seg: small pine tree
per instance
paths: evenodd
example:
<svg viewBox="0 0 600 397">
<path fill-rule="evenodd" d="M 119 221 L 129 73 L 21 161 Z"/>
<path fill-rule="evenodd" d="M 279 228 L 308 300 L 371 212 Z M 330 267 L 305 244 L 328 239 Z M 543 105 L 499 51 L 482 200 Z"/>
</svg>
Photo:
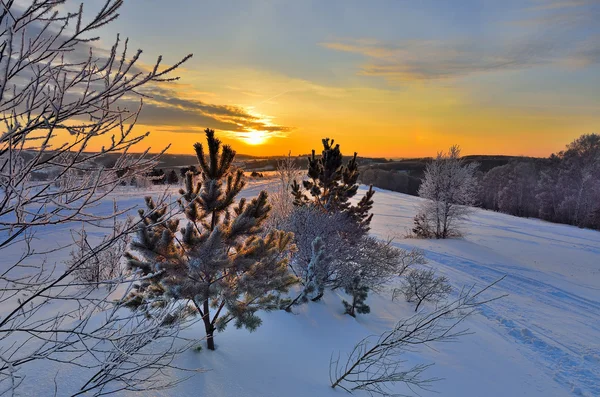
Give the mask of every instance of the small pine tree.
<svg viewBox="0 0 600 397">
<path fill-rule="evenodd" d="M 413 222 L 414 226 L 413 227 L 412 232 L 414 236 L 424 238 L 431 238 L 434 234 L 430 227 L 432 227 L 428 218 L 426 214 L 422 213 L 419 213 L 414 217 Z"/>
<path fill-rule="evenodd" d="M 349 314 L 350 316 L 355 317 L 357 313 L 362 314 L 366 314 L 370 313 L 370 308 L 365 302 L 368 296 L 369 287 L 363 285 L 359 276 L 355 276 L 352 280 L 350 284 L 345 288 L 345 292 L 352 297 L 352 303 L 349 303 L 345 300 L 342 302 L 345 308 L 345 314 Z"/>
<path fill-rule="evenodd" d="M 145 275 L 144 282 L 136 286 L 128 302 L 130 306 L 159 305 L 167 299 L 176 299 L 191 305 L 204 323 L 208 349 L 214 350 L 214 332 L 223 330 L 232 320 L 237 328 L 244 327 L 252 331 L 262 323 L 256 311 L 278 309 L 285 303 L 279 296 L 297 281 L 288 271 L 287 265 L 293 234 L 274 230 L 263 237 L 262 225 L 270 211 L 265 191 L 248 203 L 242 198 L 236 206 L 234 200 L 245 184 L 242 170 L 233 171 L 232 165 L 236 152 L 227 145 L 222 147 L 213 130 L 206 129 L 208 156 L 203 145 L 198 143 L 194 145 L 202 173 L 198 181 L 194 181 L 192 172 L 187 172 L 180 202 L 188 223 L 177 234 L 179 221 L 170 219 L 165 207 L 157 208 L 151 199 L 147 198 L 148 212 L 140 211 L 143 222 L 132 248 L 142 256 L 127 254 L 129 267 Z"/>
<path fill-rule="evenodd" d="M 163 169 L 159 169 L 153 168 L 147 175 L 150 179 L 154 185 L 160 185 L 165 183 L 166 177 L 166 176 Z"/>
<path fill-rule="evenodd" d="M 346 213 L 356 221 L 367 232 L 373 215 L 369 213 L 372 207 L 374 191 L 371 186 L 363 198 L 355 205 L 351 205 L 350 199 L 356 195 L 358 188 L 358 181 L 359 173 L 357 161 L 357 153 L 348 161 L 347 165 L 343 166 L 343 157 L 338 144 L 334 145 L 334 140 L 325 137 L 322 141 L 324 148 L 320 157 L 316 157 L 315 150 L 312 151 L 312 156 L 308 158 L 308 180 L 302 181 L 304 191 L 298 182 L 294 181 L 292 185 L 292 193 L 294 197 L 294 204 L 298 206 L 307 205 L 313 205 L 327 212 L 341 212 Z"/>
<path fill-rule="evenodd" d="M 171 170 L 168 175 L 167 178 L 167 184 L 174 185 L 179 183 L 179 179 L 175 170 Z"/>
<path fill-rule="evenodd" d="M 195 175 L 198 175 L 199 173 L 196 166 L 194 165 L 192 165 L 188 167 L 184 167 L 180 168 L 180 174 L 182 179 L 185 179 L 186 175 L 188 172 L 192 172 L 194 176 Z"/>
</svg>

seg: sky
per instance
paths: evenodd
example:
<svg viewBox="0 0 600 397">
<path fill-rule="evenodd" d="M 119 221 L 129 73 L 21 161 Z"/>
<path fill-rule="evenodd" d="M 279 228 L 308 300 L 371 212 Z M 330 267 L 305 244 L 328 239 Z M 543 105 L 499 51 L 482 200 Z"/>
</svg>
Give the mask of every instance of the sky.
<svg viewBox="0 0 600 397">
<path fill-rule="evenodd" d="M 600 132 L 600 0 L 521 0 L 517 1 L 457 0 L 416 1 L 404 0 L 231 0 L 209 1 L 185 0 L 126 0 L 117 20 L 102 30 L 102 45 L 110 45 L 117 34 L 130 39 L 130 47 L 144 49 L 142 61 L 151 65 L 159 54 L 168 65 L 193 52 L 193 57 L 175 73 L 182 78 L 177 83 L 163 83 L 148 89 L 138 128 L 152 132 L 144 144 L 156 149 L 171 143 L 170 153 L 192 153 L 192 143 L 203 140 L 202 130 L 209 127 L 241 154 L 265 155 L 298 154 L 321 148 L 321 138 L 331 137 L 341 144 L 342 151 L 366 156 L 401 157 L 430 156 L 454 144 L 460 145 L 464 154 L 499 154 L 548 156 L 582 134 Z"/>
</svg>

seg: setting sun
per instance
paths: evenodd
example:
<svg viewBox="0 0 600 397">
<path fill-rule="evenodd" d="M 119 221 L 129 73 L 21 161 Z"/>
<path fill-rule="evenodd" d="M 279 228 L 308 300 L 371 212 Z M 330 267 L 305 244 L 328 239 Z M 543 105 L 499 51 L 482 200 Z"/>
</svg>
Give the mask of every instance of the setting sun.
<svg viewBox="0 0 600 397">
<path fill-rule="evenodd" d="M 263 131 L 251 131 L 242 135 L 240 139 L 246 143 L 250 145 L 259 145 L 263 144 L 267 141 L 268 137 L 268 134 Z"/>
</svg>

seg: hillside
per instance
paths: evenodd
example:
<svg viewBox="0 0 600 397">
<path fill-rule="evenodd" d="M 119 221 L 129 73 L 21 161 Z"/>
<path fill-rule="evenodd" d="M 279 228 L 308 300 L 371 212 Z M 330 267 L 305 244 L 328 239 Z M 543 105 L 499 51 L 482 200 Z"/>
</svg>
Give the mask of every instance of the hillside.
<svg viewBox="0 0 600 397">
<path fill-rule="evenodd" d="M 418 390 L 420 396 L 565 396 L 576 395 L 590 397 L 600 395 L 600 298 L 600 233 L 536 220 L 524 219 L 478 209 L 466 225 L 464 239 L 438 240 L 416 240 L 402 238 L 414 215 L 419 198 L 380 190 L 376 194 L 372 233 L 381 237 L 396 236 L 395 245 L 402 247 L 418 247 L 424 250 L 429 265 L 449 278 L 456 290 L 466 285 L 483 286 L 504 275 L 508 277 L 488 295 L 510 294 L 505 298 L 484 306 L 483 310 L 465 321 L 463 326 L 473 332 L 455 343 L 434 345 L 429 349 L 419 349 L 404 356 L 406 366 L 417 363 L 435 363 L 427 375 L 444 379 L 430 386 L 436 393 Z M 303 305 L 292 314 L 281 311 L 260 314 L 264 324 L 254 333 L 232 327 L 217 335 L 217 351 L 189 351 L 178 358 L 177 364 L 189 368 L 204 368 L 210 372 L 195 375 L 172 390 L 151 393 L 156 396 L 215 396 L 271 397 L 340 396 L 346 393 L 329 388 L 329 362 L 332 355 L 343 354 L 362 338 L 389 329 L 398 320 L 412 315 L 415 307 L 402 301 L 391 302 L 389 293 L 371 294 L 368 301 L 373 313 L 352 318 L 342 313 L 341 292 L 329 292 L 322 302 Z M 52 390 L 55 374 L 63 385 L 72 377 L 82 376 L 77 371 L 61 369 L 59 364 L 56 368 L 45 367 L 30 375 L 37 382 L 29 382 L 24 392 L 29 395 L 45 395 L 43 391 Z M 128 189 L 117 193 L 120 206 L 141 205 L 143 196 L 151 192 Z M 267 181 L 251 181 L 243 195 L 250 196 L 269 186 Z M 204 333 L 198 324 L 184 334 L 191 338 L 200 338 Z M 394 392 L 416 395 L 403 385 L 396 385 Z M 67 236 L 48 226 L 43 235 Z M 51 245 L 57 241 L 40 240 L 40 244 Z M 112 205 L 110 197 L 104 204 Z"/>
</svg>

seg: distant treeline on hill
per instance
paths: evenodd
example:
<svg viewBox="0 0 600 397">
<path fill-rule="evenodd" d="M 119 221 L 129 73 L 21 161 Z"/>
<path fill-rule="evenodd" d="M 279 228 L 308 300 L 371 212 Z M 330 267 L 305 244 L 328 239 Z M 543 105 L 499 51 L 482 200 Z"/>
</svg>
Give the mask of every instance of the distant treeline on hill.
<svg viewBox="0 0 600 397">
<path fill-rule="evenodd" d="M 483 208 L 523 217 L 534 217 L 554 222 L 574 225 L 587 228 L 600 229 L 600 134 L 584 135 L 567 145 L 566 149 L 547 158 L 539 158 L 512 156 L 464 156 L 465 161 L 479 163 L 477 175 L 479 183 L 478 206 Z M 365 166 L 361 170 L 361 182 L 385 189 L 413 195 L 417 195 L 426 165 L 432 158 L 403 160 Z"/>
<path fill-rule="evenodd" d="M 376 187 L 412 195 L 418 195 L 418 191 L 427 164 L 433 160 L 428 156 L 427 158 L 416 158 L 383 162 L 379 163 L 373 163 L 361 167 L 361 182 L 368 185 L 372 184 Z M 502 166 L 514 161 L 531 161 L 536 159 L 527 157 L 496 155 L 472 155 L 463 157 L 467 163 L 475 162 L 479 163 L 478 170 L 484 173 L 496 167 Z"/>
</svg>

